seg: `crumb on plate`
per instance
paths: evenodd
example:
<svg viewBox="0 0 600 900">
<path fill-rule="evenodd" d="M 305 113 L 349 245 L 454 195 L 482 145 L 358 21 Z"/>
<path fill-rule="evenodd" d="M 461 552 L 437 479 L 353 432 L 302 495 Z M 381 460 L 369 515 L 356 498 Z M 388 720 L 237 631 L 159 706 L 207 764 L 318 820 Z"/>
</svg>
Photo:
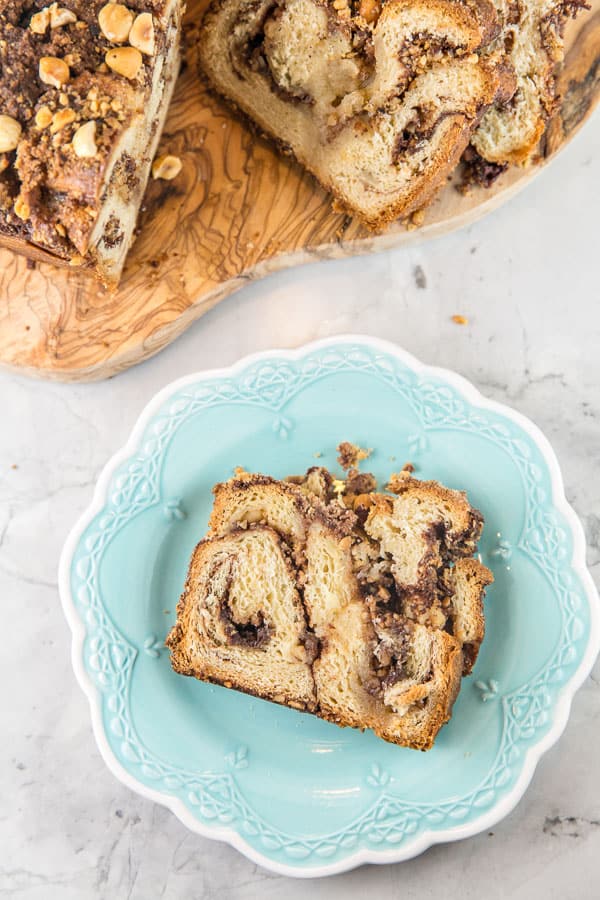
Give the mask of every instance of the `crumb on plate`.
<svg viewBox="0 0 600 900">
<path fill-rule="evenodd" d="M 337 448 L 338 454 L 337 461 L 344 470 L 348 470 L 357 467 L 360 461 L 368 458 L 372 454 L 372 449 L 364 449 L 350 442 L 346 441 L 340 443 Z"/>
</svg>

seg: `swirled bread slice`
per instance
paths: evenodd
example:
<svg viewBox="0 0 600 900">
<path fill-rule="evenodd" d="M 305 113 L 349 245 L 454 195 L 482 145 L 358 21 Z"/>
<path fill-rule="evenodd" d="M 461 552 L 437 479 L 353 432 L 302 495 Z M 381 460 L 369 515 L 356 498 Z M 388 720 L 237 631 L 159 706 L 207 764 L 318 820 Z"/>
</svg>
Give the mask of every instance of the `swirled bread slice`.
<svg viewBox="0 0 600 900">
<path fill-rule="evenodd" d="M 452 706 L 460 688 L 462 659 L 460 642 L 446 632 L 416 624 L 401 613 L 391 611 L 389 599 L 383 594 L 367 600 L 354 576 L 351 544 L 318 524 L 309 533 L 307 580 L 304 595 L 310 623 L 319 642 L 320 651 L 312 666 L 319 706 L 319 715 L 337 724 L 370 729 L 385 740 L 418 749 L 430 749 L 440 728 L 450 718 Z"/>
<path fill-rule="evenodd" d="M 168 639 L 175 670 L 313 712 L 340 725 L 369 728 L 385 740 L 420 749 L 430 748 L 441 726 L 449 719 L 461 679 L 473 666 L 484 632 L 482 596 L 492 574 L 473 557 L 483 524 L 482 516 L 469 505 L 466 494 L 413 478 L 405 471 L 391 478 L 388 494 L 377 493 L 374 476 L 351 469 L 343 480 L 333 479 L 327 470 L 315 466 L 304 475 L 282 481 L 239 471 L 231 481 L 216 486 L 208 537 L 196 548 L 178 610 L 177 622 Z"/>
<path fill-rule="evenodd" d="M 496 164 L 527 164 L 535 154 L 549 118 L 556 108 L 555 67 L 563 58 L 563 31 L 567 19 L 587 7 L 586 0 L 494 0 L 502 27 L 500 35 L 488 48 L 490 53 L 505 55 L 516 75 L 516 90 L 509 104 L 494 105 L 486 111 L 472 138 L 472 144 L 481 158 Z"/>
<path fill-rule="evenodd" d="M 215 682 L 311 712 L 316 709 L 316 699 L 310 663 L 310 639 L 308 645 L 305 613 L 286 546 L 274 530 L 264 526 L 252 526 L 223 537 L 201 542 L 194 552 L 185 588 L 178 607 L 178 622 L 168 638 L 173 668 L 180 673 Z"/>
<path fill-rule="evenodd" d="M 470 506 L 464 493 L 449 490 L 434 482 L 422 482 L 403 472 L 391 479 L 389 487 L 397 496 L 354 492 L 365 487 L 365 477 L 351 472 L 346 484 L 351 489 L 344 495 L 359 519 L 351 538 L 341 538 L 321 523 L 314 524 L 308 532 L 307 575 L 304 597 L 310 624 L 321 643 L 321 653 L 313 664 L 320 714 L 333 721 L 371 728 L 384 739 L 423 749 L 431 745 L 440 727 L 449 719 L 462 675 L 471 672 L 484 634 L 483 594 L 492 577 L 488 569 L 472 557 L 482 528 L 482 516 Z"/>
<path fill-rule="evenodd" d="M 445 627 L 450 603 L 445 591 L 440 586 L 440 572 L 445 572 L 445 564 L 450 558 L 454 561 L 474 553 L 481 529 L 481 514 L 470 507 L 465 494 L 448 489 L 435 482 L 422 482 L 405 473 L 393 477 L 388 487 L 396 496 L 373 494 L 362 502 L 368 504 L 364 528 L 367 539 L 355 554 L 361 565 L 357 574 L 368 592 L 372 570 L 380 576 L 389 562 L 390 587 L 397 595 L 405 615 L 424 625 L 440 628 Z M 363 553 L 367 556 L 364 564 L 362 558 Z"/>
<path fill-rule="evenodd" d="M 340 9 L 342 3 L 317 0 L 215 0 L 205 19 L 200 42 L 201 65 L 215 88 L 244 112 L 264 131 L 293 153 L 347 209 L 375 229 L 424 205 L 442 184 L 458 160 L 484 110 L 497 100 L 508 98 L 514 88 L 511 75 L 495 60 L 484 60 L 476 52 L 493 38 L 498 29 L 493 4 L 487 0 L 366 0 L 353 0 Z"/>
</svg>

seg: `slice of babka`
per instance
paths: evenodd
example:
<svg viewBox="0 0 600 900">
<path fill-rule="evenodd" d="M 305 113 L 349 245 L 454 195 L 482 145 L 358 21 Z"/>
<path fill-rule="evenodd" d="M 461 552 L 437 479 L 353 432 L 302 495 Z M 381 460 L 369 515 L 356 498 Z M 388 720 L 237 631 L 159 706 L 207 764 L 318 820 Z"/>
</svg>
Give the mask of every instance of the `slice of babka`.
<svg viewBox="0 0 600 900">
<path fill-rule="evenodd" d="M 386 740 L 413 748 L 430 749 L 439 729 L 449 718 L 463 675 L 471 672 L 484 634 L 483 595 L 493 576 L 474 556 L 484 520 L 469 504 L 465 494 L 430 481 L 420 481 L 405 471 L 391 477 L 387 493 L 377 493 L 375 477 L 351 467 L 344 479 L 334 479 L 326 469 L 315 466 L 304 475 L 282 480 L 238 471 L 231 481 L 217 485 L 208 534 L 194 551 L 175 624 L 167 640 L 174 670 L 314 713 L 340 725 L 369 728 Z"/>
<path fill-rule="evenodd" d="M 481 158 L 495 164 L 527 164 L 534 157 L 548 120 L 555 111 L 557 102 L 555 79 L 556 65 L 562 61 L 564 53 L 563 33 L 567 18 L 575 16 L 581 9 L 590 8 L 585 0 L 495 0 L 498 17 L 502 27 L 499 35 L 487 48 L 491 55 L 504 54 L 516 77 L 516 90 L 509 104 L 494 105 L 486 111 L 472 138 L 472 145 Z"/>
<path fill-rule="evenodd" d="M 498 18 L 491 0 L 270 0 L 215 0 L 203 23 L 199 47 L 201 63 L 213 86 L 308 168 L 348 211 L 376 230 L 401 215 L 406 216 L 429 201 L 457 163 L 484 111 L 494 103 L 507 100 L 515 89 L 512 75 L 497 57 L 484 58 L 477 52 L 499 33 Z"/>
</svg>

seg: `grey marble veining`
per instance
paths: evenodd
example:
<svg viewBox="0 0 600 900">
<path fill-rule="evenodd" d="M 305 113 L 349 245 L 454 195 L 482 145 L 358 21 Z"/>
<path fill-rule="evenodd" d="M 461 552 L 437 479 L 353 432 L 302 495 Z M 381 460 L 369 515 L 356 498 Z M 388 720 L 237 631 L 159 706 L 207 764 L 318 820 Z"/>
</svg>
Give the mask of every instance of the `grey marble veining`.
<svg viewBox="0 0 600 900">
<path fill-rule="evenodd" d="M 600 665 L 577 694 L 565 734 L 539 765 L 527 794 L 512 814 L 490 832 L 459 843 L 435 847 L 416 860 L 396 866 L 368 867 L 315 883 L 288 880 L 263 871 L 226 846 L 192 835 L 167 811 L 129 792 L 107 771 L 95 747 L 86 703 L 71 673 L 69 635 L 57 594 L 57 562 L 66 533 L 91 498 L 94 482 L 104 462 L 126 440 L 135 417 L 155 391 L 174 378 L 201 368 L 228 364 L 246 353 L 274 346 L 294 346 L 315 338 L 350 331 L 390 338 L 425 361 L 455 369 L 474 382 L 486 395 L 517 408 L 538 423 L 554 445 L 563 471 L 568 496 L 586 526 L 592 574 L 600 581 L 600 262 L 598 214 L 600 191 L 600 118 L 598 114 L 555 163 L 512 203 L 470 228 L 419 247 L 292 270 L 251 285 L 215 309 L 161 355 L 107 383 L 57 386 L 0 373 L 0 586 L 5 628 L 1 661 L 0 824 L 0 896 L 28 900 L 83 900 L 93 898 L 232 900 L 318 897 L 349 900 L 374 892 L 380 898 L 487 900 L 594 900 L 599 897 L 598 864 L 600 853 Z M 468 316 L 469 324 L 461 327 L 450 320 L 453 313 Z"/>
</svg>

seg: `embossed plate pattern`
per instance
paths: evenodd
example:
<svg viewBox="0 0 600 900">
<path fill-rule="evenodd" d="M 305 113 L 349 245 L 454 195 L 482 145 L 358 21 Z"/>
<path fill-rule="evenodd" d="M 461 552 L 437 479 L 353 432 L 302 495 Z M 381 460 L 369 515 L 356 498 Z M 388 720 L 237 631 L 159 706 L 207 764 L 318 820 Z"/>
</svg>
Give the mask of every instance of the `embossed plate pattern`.
<svg viewBox="0 0 600 900">
<path fill-rule="evenodd" d="M 585 565 L 584 532 L 565 499 L 558 465 L 549 444 L 534 425 L 510 409 L 488 401 L 458 375 L 424 366 L 392 345 L 368 338 L 348 337 L 319 342 L 296 351 L 276 351 L 253 356 L 228 369 L 189 376 L 160 391 L 142 414 L 126 447 L 104 468 L 91 506 L 73 530 L 61 558 L 60 582 L 63 604 L 73 632 L 73 664 L 90 704 L 95 734 L 104 759 L 118 778 L 136 791 L 170 807 L 186 825 L 204 835 L 226 840 L 259 864 L 288 875 L 313 876 L 343 871 L 365 862 L 395 862 L 412 857 L 431 844 L 476 834 L 507 814 L 524 792 L 540 756 L 563 732 L 573 694 L 590 669 L 600 645 L 599 600 Z M 284 708 L 173 674 L 163 642 L 172 623 L 190 552 L 205 530 L 214 482 L 229 477 L 236 465 L 281 476 L 319 462 L 335 468 L 335 445 L 344 438 L 376 448 L 368 466 L 382 480 L 410 458 L 418 475 L 466 489 L 487 520 L 479 551 L 497 578 L 486 599 L 487 635 L 473 676 L 465 680 L 450 723 L 442 730 L 433 750 L 422 755 Z"/>
</svg>

